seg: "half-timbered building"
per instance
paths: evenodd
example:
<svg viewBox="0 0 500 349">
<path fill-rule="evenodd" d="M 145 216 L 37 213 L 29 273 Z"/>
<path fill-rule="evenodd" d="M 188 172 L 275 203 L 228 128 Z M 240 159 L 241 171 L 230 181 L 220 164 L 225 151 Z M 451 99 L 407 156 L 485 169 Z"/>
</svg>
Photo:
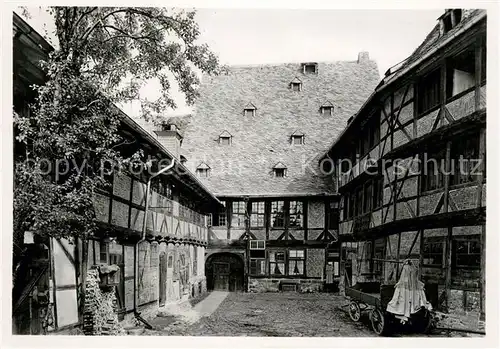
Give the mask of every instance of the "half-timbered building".
<svg viewBox="0 0 500 349">
<path fill-rule="evenodd" d="M 412 259 L 420 265 L 421 278 L 426 284 L 437 287 L 438 299 L 430 300 L 439 308 L 454 312 L 484 312 L 485 193 L 486 65 L 486 11 L 453 9 L 446 11 L 424 41 L 408 59 L 387 71 L 383 79 L 359 111 L 348 121 L 348 125 L 323 158 L 324 163 L 334 162 L 338 189 L 340 195 L 339 236 L 342 242 L 341 265 L 341 288 L 360 282 L 378 279 L 389 283 L 397 281 L 403 260 Z"/>
<path fill-rule="evenodd" d="M 335 287 L 339 274 L 337 233 L 338 229 L 338 196 L 333 181 L 319 172 L 318 158 L 327 150 L 331 140 L 339 135 L 347 120 L 364 102 L 379 80 L 378 70 L 375 62 L 369 59 L 368 53 L 362 51 L 356 60 L 327 63 L 315 62 L 229 67 L 227 74 L 203 77 L 192 121 L 187 128 L 181 152 L 185 156 L 187 165 L 224 204 L 224 209 L 212 211 L 206 262 L 207 286 L 212 289 L 261 291 L 295 290 L 304 291 L 323 289 L 324 281 L 328 281 L 328 286 Z"/>
<path fill-rule="evenodd" d="M 87 304 L 96 295 L 96 290 L 81 289 L 83 275 L 95 266 L 114 265 L 120 268 L 108 282 L 112 286 L 119 320 L 130 319 L 137 313 L 149 314 L 166 304 L 198 295 L 206 290 L 204 259 L 208 233 L 206 213 L 221 204 L 217 198 L 191 173 L 180 163 L 178 151 L 181 136 L 173 127 L 167 127 L 153 136 L 127 115 L 121 112 L 122 120 L 120 132 L 127 146 L 120 148 L 124 156 L 130 155 L 141 148 L 151 159 L 168 164 L 175 160 L 175 165 L 166 173 L 152 177 L 160 169 L 155 169 L 151 172 L 115 171 L 110 176 L 111 186 L 96 192 L 94 197 L 96 217 L 99 225 L 99 232 L 91 237 L 87 247 L 87 270 L 83 270 L 82 252 L 84 247 L 81 241 L 70 243 L 69 239 L 42 239 L 27 232 L 15 242 L 14 247 L 23 250 L 13 291 L 13 332 L 23 334 L 38 334 L 63 330 L 83 325 L 85 331 L 87 318 L 94 316 L 87 313 Z M 14 12 L 13 20 L 14 86 L 14 111 L 20 114 L 31 112 L 28 106 L 36 96 L 30 85 L 41 85 L 47 80 L 39 60 L 46 60 L 49 52 L 53 50 L 50 44 Z M 86 295 L 86 305 L 79 301 L 83 291 Z M 15 144 L 15 152 L 19 150 L 19 144 Z M 106 307 L 104 300 L 100 307 Z M 111 310 L 115 305 L 108 304 Z"/>
</svg>

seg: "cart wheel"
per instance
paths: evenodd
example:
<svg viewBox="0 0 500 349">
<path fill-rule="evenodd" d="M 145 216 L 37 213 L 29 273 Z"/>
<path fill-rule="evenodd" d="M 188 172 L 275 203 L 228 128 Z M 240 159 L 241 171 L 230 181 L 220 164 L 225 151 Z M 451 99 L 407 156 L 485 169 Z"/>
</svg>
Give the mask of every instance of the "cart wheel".
<svg viewBox="0 0 500 349">
<path fill-rule="evenodd" d="M 361 315 L 361 311 L 360 307 L 358 303 L 352 300 L 349 306 L 349 315 L 351 319 L 355 322 L 358 322 L 360 319 Z"/>
<path fill-rule="evenodd" d="M 376 334 L 381 336 L 387 334 L 387 324 L 386 318 L 384 315 L 379 309 L 375 308 L 371 311 L 370 316 L 370 318 L 373 330 Z"/>
</svg>

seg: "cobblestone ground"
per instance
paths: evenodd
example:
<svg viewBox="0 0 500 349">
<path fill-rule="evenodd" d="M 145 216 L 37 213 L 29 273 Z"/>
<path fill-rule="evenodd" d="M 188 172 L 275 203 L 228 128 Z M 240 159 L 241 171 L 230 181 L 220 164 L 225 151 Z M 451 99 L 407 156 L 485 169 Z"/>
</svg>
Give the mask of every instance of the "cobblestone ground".
<svg viewBox="0 0 500 349">
<path fill-rule="evenodd" d="M 201 319 L 194 323 L 190 323 L 174 317 L 157 318 L 154 322 L 155 330 L 146 331 L 142 335 L 217 336 L 272 336 L 289 337 L 293 336 L 332 337 L 357 337 L 376 336 L 370 326 L 368 316 L 363 316 L 360 322 L 353 322 L 342 306 L 347 303 L 344 297 L 335 294 L 319 293 L 306 294 L 292 293 L 230 293 L 215 312 L 208 316 Z M 423 336 L 420 334 L 400 333 L 393 336 Z M 434 333 L 429 336 L 447 336 L 443 333 Z M 462 336 L 462 334 L 453 332 L 452 336 Z"/>
</svg>

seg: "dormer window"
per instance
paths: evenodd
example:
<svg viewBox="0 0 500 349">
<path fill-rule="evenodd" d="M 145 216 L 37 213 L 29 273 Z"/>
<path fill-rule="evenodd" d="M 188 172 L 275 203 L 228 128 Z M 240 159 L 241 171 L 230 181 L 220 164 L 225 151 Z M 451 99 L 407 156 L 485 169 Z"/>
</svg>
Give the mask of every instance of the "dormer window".
<svg viewBox="0 0 500 349">
<path fill-rule="evenodd" d="M 334 107 L 332 103 L 328 101 L 322 104 L 320 108 L 320 113 L 326 115 L 333 115 Z"/>
<path fill-rule="evenodd" d="M 281 178 L 286 177 L 287 175 L 287 168 L 283 163 L 279 162 L 273 168 L 274 177 Z"/>
<path fill-rule="evenodd" d="M 304 143 L 304 134 L 295 132 L 291 136 L 291 144 L 294 145 L 303 145 Z"/>
<path fill-rule="evenodd" d="M 449 9 L 451 10 L 446 10 L 445 14 L 440 18 L 440 24 L 441 34 L 445 34 L 455 27 L 457 24 L 461 22 L 462 18 L 462 10 L 460 9 Z"/>
<path fill-rule="evenodd" d="M 257 108 L 252 103 L 248 103 L 244 108 L 243 112 L 244 116 L 250 116 L 254 117 L 256 114 L 256 112 Z"/>
<path fill-rule="evenodd" d="M 208 177 L 210 174 L 210 170 L 211 168 L 206 163 L 202 162 L 196 169 L 196 173 L 198 177 Z"/>
<path fill-rule="evenodd" d="M 219 135 L 219 139 L 218 140 L 220 145 L 228 146 L 232 144 L 232 135 L 227 131 L 225 131 Z"/>
<path fill-rule="evenodd" d="M 318 70 L 318 64 L 313 62 L 309 63 L 303 63 L 302 66 L 304 75 L 305 74 L 317 74 Z"/>
<path fill-rule="evenodd" d="M 302 89 L 302 84 L 301 80 L 296 77 L 295 78 L 295 79 L 290 82 L 290 88 L 293 92 L 294 91 L 300 92 Z"/>
</svg>

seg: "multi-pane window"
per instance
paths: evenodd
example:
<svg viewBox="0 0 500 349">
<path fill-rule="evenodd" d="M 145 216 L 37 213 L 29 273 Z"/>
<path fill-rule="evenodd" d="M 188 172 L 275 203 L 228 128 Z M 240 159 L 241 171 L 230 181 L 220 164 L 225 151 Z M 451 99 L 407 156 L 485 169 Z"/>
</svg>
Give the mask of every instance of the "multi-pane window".
<svg viewBox="0 0 500 349">
<path fill-rule="evenodd" d="M 479 162 L 483 160 L 479 158 L 479 136 L 475 134 L 470 136 L 464 137 L 457 141 L 453 142 L 451 146 L 451 166 L 450 185 L 456 185 L 476 181 L 479 176 L 481 167 Z"/>
<path fill-rule="evenodd" d="M 422 174 L 422 192 L 428 191 L 444 187 L 444 157 L 444 150 L 442 149 L 436 152 L 424 154 L 424 170 Z"/>
<path fill-rule="evenodd" d="M 284 227 L 284 201 L 273 201 L 271 205 L 271 217 L 272 227 L 275 228 L 280 228 Z"/>
<path fill-rule="evenodd" d="M 265 240 L 250 240 L 250 274 L 255 275 L 262 275 L 266 273 L 266 263 L 265 256 L 266 258 L 265 244 Z"/>
<path fill-rule="evenodd" d="M 304 261 L 305 259 L 304 250 L 290 250 L 289 252 L 288 267 L 288 275 L 303 275 L 304 273 Z"/>
<path fill-rule="evenodd" d="M 461 268 L 479 268 L 481 261 L 481 250 L 480 241 L 479 237 L 469 239 L 460 239 L 455 241 L 455 266 Z"/>
<path fill-rule="evenodd" d="M 265 203 L 263 202 L 252 202 L 251 221 L 251 227 L 264 227 L 265 223 Z"/>
<path fill-rule="evenodd" d="M 292 227 L 297 228 L 301 228 L 302 226 L 303 214 L 303 205 L 301 201 L 290 201 L 289 218 L 289 226 Z"/>
<path fill-rule="evenodd" d="M 106 242 L 102 241 L 99 244 L 99 248 L 100 248 L 99 252 L 100 254 L 99 259 L 101 263 L 106 263 L 107 265 L 108 261 L 109 246 Z"/>
<path fill-rule="evenodd" d="M 244 201 L 243 201 L 236 201 L 232 203 L 232 215 L 231 226 L 234 227 L 245 227 L 246 204 Z"/>
<path fill-rule="evenodd" d="M 437 106 L 440 101 L 440 78 L 441 74 L 439 69 L 438 69 L 424 77 L 417 85 L 417 96 L 418 100 L 417 103 L 418 113 L 423 113 L 436 106 Z"/>
<path fill-rule="evenodd" d="M 423 265 L 443 267 L 444 259 L 445 242 L 444 237 L 429 237 L 424 239 L 423 258 Z"/>
<path fill-rule="evenodd" d="M 283 251 L 269 251 L 269 270 L 271 275 L 285 275 L 285 252 Z"/>
<path fill-rule="evenodd" d="M 214 214 L 213 217 L 212 224 L 215 226 L 225 226 L 227 225 L 226 210 L 225 205 L 225 201 L 222 201 L 224 207 L 219 209 L 219 211 Z"/>
</svg>

